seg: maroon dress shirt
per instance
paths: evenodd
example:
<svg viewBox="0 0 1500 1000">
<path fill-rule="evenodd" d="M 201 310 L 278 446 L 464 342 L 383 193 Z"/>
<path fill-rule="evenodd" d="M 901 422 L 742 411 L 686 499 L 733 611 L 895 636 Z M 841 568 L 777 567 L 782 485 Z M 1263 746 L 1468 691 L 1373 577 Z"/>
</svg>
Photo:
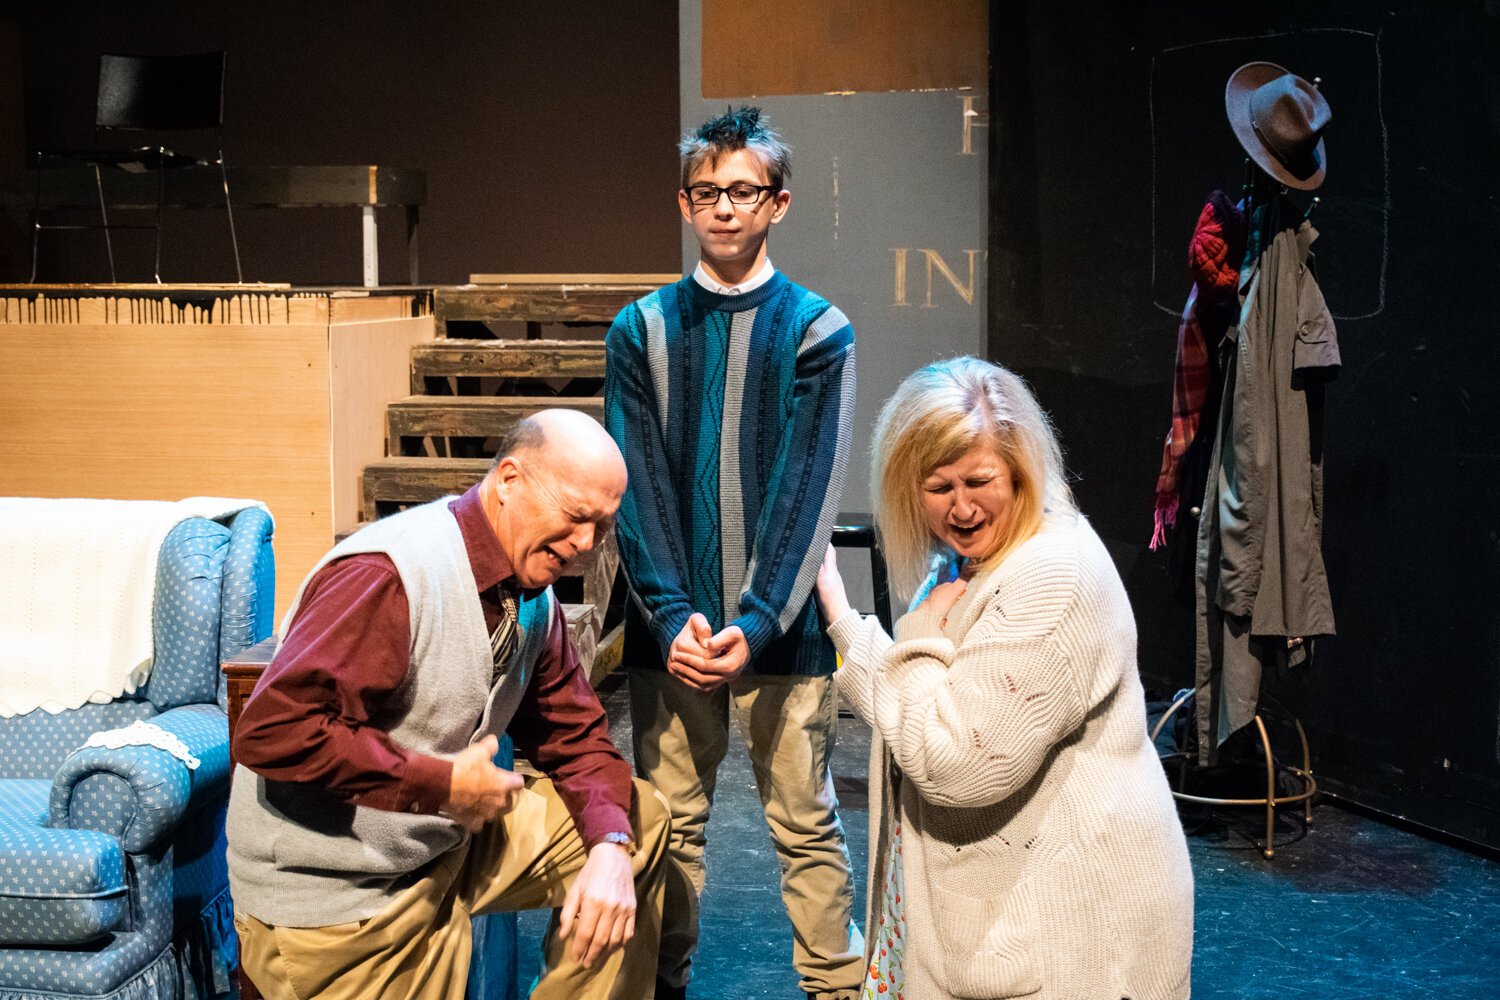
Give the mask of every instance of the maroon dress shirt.
<svg viewBox="0 0 1500 1000">
<path fill-rule="evenodd" d="M 374 710 L 404 683 L 410 666 L 409 609 L 402 581 L 391 559 L 383 553 L 360 553 L 329 562 L 308 581 L 296 615 L 240 716 L 234 739 L 235 759 L 269 780 L 316 784 L 338 799 L 378 809 L 435 813 L 447 802 L 452 762 L 406 749 L 368 722 Z M 554 619 L 547 644 L 508 729 L 518 753 L 551 778 L 588 848 L 609 833 L 629 833 L 630 769 L 609 737 L 606 716 L 569 640 L 560 602 L 554 601 Z M 476 486 L 449 504 L 460 526 L 489 632 L 493 632 L 502 612 L 499 587 L 514 584 L 512 568 L 482 509 Z"/>
</svg>

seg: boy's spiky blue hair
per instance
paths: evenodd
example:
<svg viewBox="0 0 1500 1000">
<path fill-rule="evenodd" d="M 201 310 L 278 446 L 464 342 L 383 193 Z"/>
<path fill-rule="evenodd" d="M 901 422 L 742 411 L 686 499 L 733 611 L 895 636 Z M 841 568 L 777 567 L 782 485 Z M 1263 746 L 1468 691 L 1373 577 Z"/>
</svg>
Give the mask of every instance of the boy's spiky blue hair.
<svg viewBox="0 0 1500 1000">
<path fill-rule="evenodd" d="M 679 142 L 682 172 L 681 182 L 684 190 L 698 166 L 706 162 L 711 169 L 723 157 L 739 150 L 750 149 L 756 152 L 766 164 L 770 183 L 780 190 L 791 173 L 790 150 L 766 120 L 760 108 L 748 105 L 737 109 L 730 106 L 726 111 L 685 134 Z"/>
</svg>

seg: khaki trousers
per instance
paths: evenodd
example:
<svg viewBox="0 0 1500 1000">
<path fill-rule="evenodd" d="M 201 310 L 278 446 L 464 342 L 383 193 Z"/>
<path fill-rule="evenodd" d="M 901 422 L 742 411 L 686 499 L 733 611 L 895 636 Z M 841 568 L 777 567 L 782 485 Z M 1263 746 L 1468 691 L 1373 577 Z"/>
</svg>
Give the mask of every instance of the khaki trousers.
<svg viewBox="0 0 1500 1000">
<path fill-rule="evenodd" d="M 530 781 L 512 811 L 434 862 L 428 873 L 371 918 L 332 926 L 300 928 L 267 925 L 247 914 L 236 913 L 243 967 L 268 1000 L 440 1000 L 463 1000 L 471 952 L 471 916 L 483 913 L 559 906 L 587 856 L 572 819 L 548 778 Z M 654 989 L 669 816 L 664 799 L 645 783 L 635 779 L 630 821 L 638 851 L 632 860 L 638 904 L 634 937 L 595 969 L 585 969 L 572 958 L 571 940 L 560 939 L 555 909 L 544 943 L 545 972 L 531 995 L 536 998 L 651 1000 Z"/>
<path fill-rule="evenodd" d="M 685 985 L 699 937 L 698 900 L 705 882 L 704 849 L 718 766 L 727 752 L 730 706 L 745 737 L 762 805 L 782 869 L 781 894 L 794 931 L 794 963 L 806 993 L 854 996 L 863 979 L 863 939 L 852 919 L 853 885 L 845 837 L 837 815 L 830 765 L 835 743 L 837 706 L 832 677 L 762 676 L 741 677 L 709 693 L 697 692 L 666 671 L 639 669 L 630 672 L 630 699 L 636 772 L 664 793 L 672 811 L 671 855 L 679 870 L 667 875 L 659 973 L 671 985 Z"/>
</svg>

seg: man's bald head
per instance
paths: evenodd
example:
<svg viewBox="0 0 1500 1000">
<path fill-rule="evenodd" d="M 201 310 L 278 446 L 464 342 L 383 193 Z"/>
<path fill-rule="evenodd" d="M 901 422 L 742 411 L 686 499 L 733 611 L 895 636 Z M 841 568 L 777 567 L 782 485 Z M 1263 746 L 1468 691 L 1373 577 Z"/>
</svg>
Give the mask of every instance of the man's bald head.
<svg viewBox="0 0 1500 1000">
<path fill-rule="evenodd" d="M 528 419 L 541 430 L 542 443 L 534 448 L 547 464 L 560 474 L 598 477 L 606 488 L 618 482 L 618 492 L 623 492 L 627 468 L 618 446 L 599 423 L 591 417 L 578 411 L 558 408 L 539 411 Z"/>
<path fill-rule="evenodd" d="M 498 438 L 496 456 L 492 469 L 511 454 L 531 453 L 533 462 L 551 468 L 578 467 L 616 472 L 623 476 L 625 471 L 624 461 L 616 444 L 596 420 L 576 410 L 554 408 L 539 411 L 518 421 Z"/>
<path fill-rule="evenodd" d="M 481 487 L 481 498 L 497 537 L 509 557 L 521 586 L 536 587 L 551 584 L 578 553 L 590 550 L 609 531 L 626 486 L 626 467 L 617 446 L 596 420 L 578 411 L 548 408 L 522 420 L 499 442 L 497 459 Z"/>
</svg>

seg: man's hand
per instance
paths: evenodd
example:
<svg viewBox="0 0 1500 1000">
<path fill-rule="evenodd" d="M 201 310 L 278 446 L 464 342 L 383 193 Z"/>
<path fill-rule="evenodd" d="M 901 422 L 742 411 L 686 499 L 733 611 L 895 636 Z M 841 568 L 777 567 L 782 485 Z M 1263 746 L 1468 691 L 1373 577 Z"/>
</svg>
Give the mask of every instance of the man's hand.
<svg viewBox="0 0 1500 1000">
<path fill-rule="evenodd" d="M 593 968 L 633 937 L 635 929 L 636 897 L 630 857 L 624 847 L 611 843 L 599 843 L 590 849 L 587 860 L 567 893 L 560 912 L 560 932 L 563 939 L 571 935 L 573 957 L 586 968 Z"/>
<path fill-rule="evenodd" d="M 498 749 L 498 738 L 493 734 L 468 747 L 454 758 L 450 787 L 450 796 L 442 811 L 472 833 L 478 833 L 488 821 L 509 811 L 523 785 L 522 776 L 495 766 L 492 759 Z"/>
<path fill-rule="evenodd" d="M 741 673 L 750 660 L 750 648 L 739 626 L 731 626 L 712 636 L 706 616 L 695 612 L 670 646 L 667 666 L 668 670 L 691 687 L 703 691 L 709 691 L 726 683 Z"/>
</svg>

